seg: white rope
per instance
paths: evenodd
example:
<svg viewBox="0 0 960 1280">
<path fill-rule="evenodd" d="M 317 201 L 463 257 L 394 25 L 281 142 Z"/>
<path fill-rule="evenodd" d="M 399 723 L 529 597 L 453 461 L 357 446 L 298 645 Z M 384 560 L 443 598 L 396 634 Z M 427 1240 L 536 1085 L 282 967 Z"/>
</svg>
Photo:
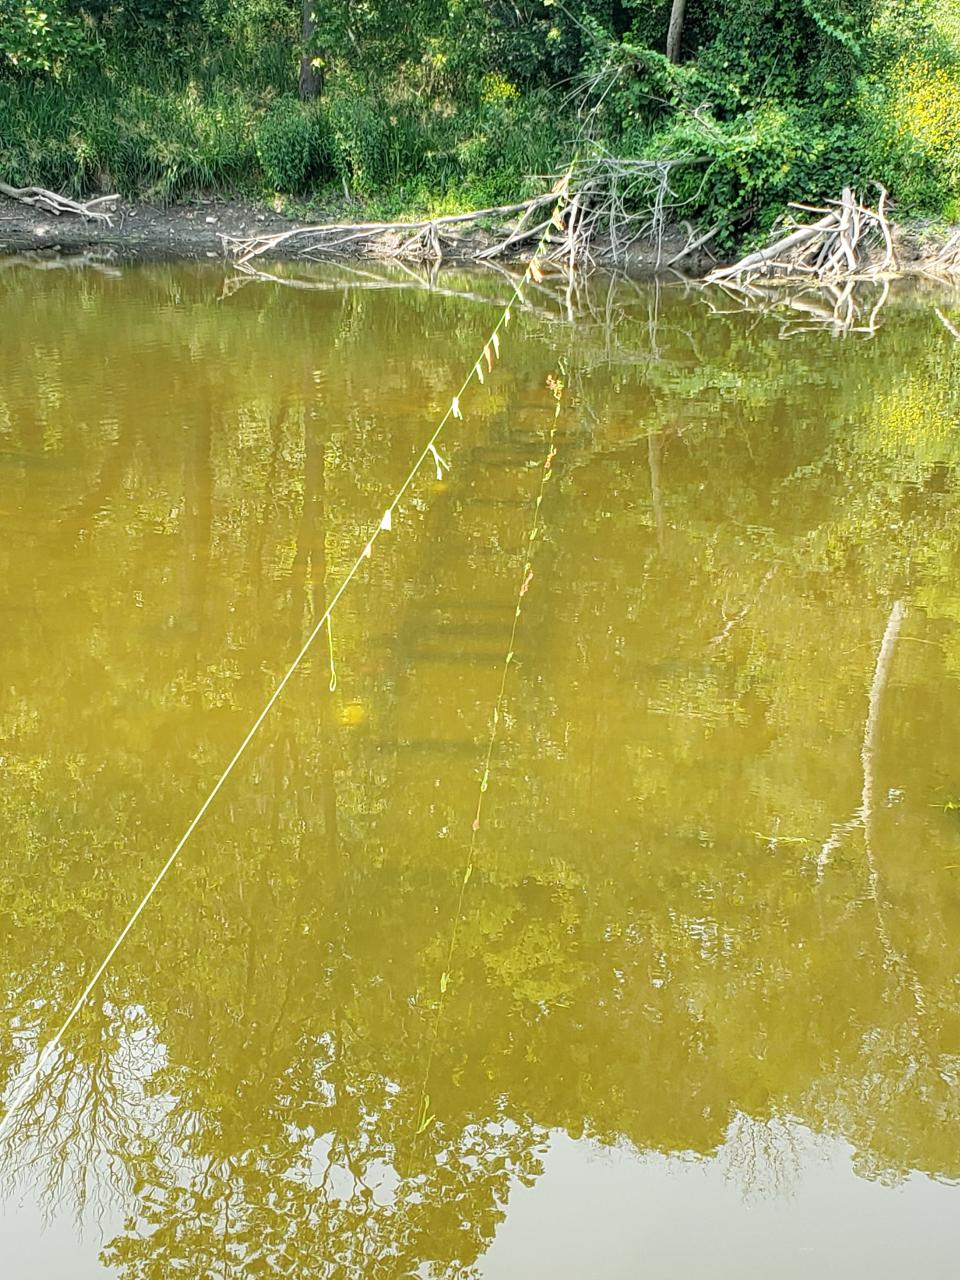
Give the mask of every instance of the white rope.
<svg viewBox="0 0 960 1280">
<path fill-rule="evenodd" d="M 450 418 L 461 418 L 460 399 L 475 377 L 483 382 L 479 359 L 472 364 L 459 390 L 385 511 L 378 525 L 358 556 L 298 653 L 276 686 L 236 752 L 214 785 L 171 854 L 157 875 L 56 1033 L 39 1054 L 37 1063 L 12 1098 L 0 1123 L 0 1140 L 5 1136 L 13 1117 L 28 1097 L 51 1057 L 61 1045 L 63 1037 L 78 1015 L 119 949 L 181 853 L 188 841 L 304 658 L 364 561 L 370 558 L 373 546 L 379 535 L 392 529 L 392 513 L 407 491 L 427 457 L 437 460 L 436 443 Z M 536 249 L 508 304 L 504 308 L 481 353 L 491 371 L 493 363 L 490 347 L 499 355 L 499 332 L 509 323 L 512 305 L 522 299 L 522 287 L 539 270 L 537 262 L 545 246 L 548 232 L 545 232 Z M 556 201 L 558 210 L 566 197 L 569 173 Z"/>
</svg>

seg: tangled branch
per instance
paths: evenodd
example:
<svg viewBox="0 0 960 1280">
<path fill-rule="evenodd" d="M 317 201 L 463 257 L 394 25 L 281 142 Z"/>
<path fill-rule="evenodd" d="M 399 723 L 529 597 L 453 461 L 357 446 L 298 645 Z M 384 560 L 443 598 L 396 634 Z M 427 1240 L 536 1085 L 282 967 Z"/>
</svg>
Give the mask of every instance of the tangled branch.
<svg viewBox="0 0 960 1280">
<path fill-rule="evenodd" d="M 891 225 L 886 214 L 887 191 L 877 183 L 880 195 L 875 210 L 861 202 L 851 188 L 844 188 L 841 201 L 830 201 L 826 208 L 794 203 L 789 207 L 822 215 L 816 222 L 800 225 L 795 222 L 771 244 L 746 256 L 731 266 L 715 269 L 706 278 L 709 283 L 735 282 L 747 285 L 760 276 L 791 280 L 813 280 L 819 282 L 839 282 L 882 277 L 897 270 Z"/>
<path fill-rule="evenodd" d="M 112 225 L 112 208 L 109 212 L 104 206 L 115 204 L 119 199 L 119 195 L 115 194 L 99 197 L 85 202 L 77 201 L 40 187 L 17 188 L 0 181 L 0 194 L 20 203 L 40 209 L 58 216 L 66 214 L 78 215 L 85 220 Z"/>
<path fill-rule="evenodd" d="M 704 157 L 686 156 L 658 159 L 623 159 L 598 150 L 586 158 L 578 158 L 548 192 L 518 203 L 411 221 L 314 224 L 249 238 L 221 235 L 225 254 L 241 265 L 295 244 L 295 258 L 316 259 L 351 251 L 399 260 L 439 262 L 445 257 L 479 261 L 510 257 L 545 235 L 544 259 L 569 267 L 602 261 L 624 266 L 638 241 L 655 245 L 657 267 L 663 264 L 663 245 L 667 227 L 678 221 L 690 200 L 677 195 L 673 182 L 676 172 L 707 163 Z M 691 232 L 686 248 L 670 261 L 676 261 L 708 242 L 716 230 L 703 235 Z M 562 215 L 552 212 L 562 185 L 569 194 Z"/>
</svg>

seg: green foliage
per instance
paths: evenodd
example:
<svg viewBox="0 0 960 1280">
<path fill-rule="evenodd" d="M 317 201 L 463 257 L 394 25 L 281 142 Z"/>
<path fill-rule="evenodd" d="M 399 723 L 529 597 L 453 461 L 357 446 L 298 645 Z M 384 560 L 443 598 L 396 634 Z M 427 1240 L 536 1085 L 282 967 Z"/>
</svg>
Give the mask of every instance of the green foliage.
<svg viewBox="0 0 960 1280">
<path fill-rule="evenodd" d="M 15 183 L 41 182 L 49 186 L 75 192 L 117 190 L 124 194 L 173 199 L 198 190 L 223 191 L 254 185 L 258 171 L 252 136 L 253 113 L 241 96 L 223 91 L 201 93 L 194 88 L 179 93 L 139 87 L 76 98 L 56 83 L 36 86 L 0 85 L 0 169 Z"/>
<path fill-rule="evenodd" d="M 756 0 L 752 4 L 729 3 L 710 7 L 704 21 L 704 45 L 697 51 L 696 66 L 703 93 L 718 111 L 731 115 L 767 99 L 812 101 L 824 108 L 834 108 L 849 96 L 862 62 L 864 37 L 873 0 L 860 0 L 841 4 L 839 0 Z"/>
<path fill-rule="evenodd" d="M 414 128 L 409 117 L 404 112 L 403 119 L 373 92 L 366 92 L 356 81 L 336 82 L 325 104 L 330 135 L 333 165 L 337 174 L 347 180 L 357 195 L 370 195 L 380 187 L 399 180 L 402 158 L 416 168 L 422 141 L 422 132 Z"/>
<path fill-rule="evenodd" d="M 52 0 L 48 3 L 29 3 L 24 0 L 0 0 L 0 74 L 46 74 L 59 77 L 81 66 L 95 54 L 95 44 L 81 22 L 67 15 L 60 0 Z"/>
<path fill-rule="evenodd" d="M 498 202 L 532 192 L 568 158 L 578 140 L 627 156 L 693 156 L 699 162 L 678 178 L 688 217 L 722 225 L 721 245 L 772 222 L 788 199 L 833 197 L 844 184 L 883 181 L 903 213 L 948 211 L 960 197 L 960 0 L 730 0 L 688 7 L 679 66 L 663 56 L 670 0 L 509 0 L 316 1 L 309 49 L 301 44 L 302 5 L 288 0 L 55 0 L 43 9 L 20 0 L 0 0 L 0 166 L 6 177 L 54 184 L 75 191 L 112 185 L 126 192 L 177 196 L 197 188 L 317 195 L 335 178 L 355 196 L 394 212 L 445 204 Z M 320 71 L 321 97 L 307 108 L 297 103 L 297 65 L 307 51 Z"/>
<path fill-rule="evenodd" d="M 902 211 L 945 215 L 960 196 L 960 4 L 955 0 L 888 0 L 879 7 L 870 73 L 859 80 L 856 92 L 856 111 L 859 124 L 857 147 L 861 171 L 884 182 L 891 189 Z"/>
<path fill-rule="evenodd" d="M 783 105 L 769 100 L 723 124 L 705 112 L 695 118 L 680 116 L 650 138 L 646 150 L 651 154 L 666 157 L 689 154 L 701 161 L 680 173 L 674 185 L 681 198 L 686 198 L 691 218 L 722 223 L 721 245 L 730 246 L 742 228 L 757 225 L 764 229 L 790 199 L 810 200 L 819 196 L 823 190 L 839 190 L 851 177 L 851 146 L 844 127 L 826 125 L 812 107 L 794 103 Z"/>
<path fill-rule="evenodd" d="M 250 141 L 250 118 L 248 106 L 238 96 L 220 92 L 205 95 L 190 89 L 176 96 L 137 88 L 128 97 L 132 123 L 122 131 L 120 159 L 126 172 L 138 173 L 136 185 L 168 199 L 193 190 L 225 190 L 242 181 L 252 167 L 253 151 Z"/>
<path fill-rule="evenodd" d="M 474 0 L 449 0 L 446 19 L 435 38 L 436 54 L 453 80 L 477 88 L 483 76 L 493 71 L 525 89 L 553 86 L 567 81 L 579 72 L 598 38 L 622 36 L 627 30 L 622 7 L 611 0 L 572 0 L 568 3 L 558 3 L 554 0 L 494 0 L 490 3 L 478 3 Z"/>
<path fill-rule="evenodd" d="M 127 39 L 152 40 L 173 47 L 184 44 L 189 36 L 200 24 L 204 13 L 211 10 L 202 0 L 139 0 L 134 4 L 113 0 L 64 0 L 74 12 L 88 16 L 99 25 Z"/>
<path fill-rule="evenodd" d="M 850 182 L 862 186 L 881 180 L 892 193 L 901 212 L 943 212 L 960 191 L 960 46 L 944 13 L 960 10 L 954 0 L 862 0 L 848 5 L 829 0 L 760 0 L 752 5 L 726 4 L 689 10 L 684 42 L 689 61 L 673 67 L 651 45 L 662 12 L 639 8 L 629 35 L 621 41 L 598 37 L 586 66 L 602 136 L 630 155 L 701 155 L 708 167 L 680 180 L 691 216 L 722 224 L 721 246 L 730 248 L 737 228 L 767 227 L 789 199 L 823 199 Z"/>
<path fill-rule="evenodd" d="M 256 153 L 265 178 L 278 192 L 299 193 L 307 189 L 311 179 L 321 173 L 329 153 L 325 117 L 312 106 L 285 97 L 271 104 L 256 124 Z"/>
<path fill-rule="evenodd" d="M 472 132 L 458 144 L 456 155 L 465 180 L 475 188 L 482 188 L 485 199 L 477 203 L 505 202 L 527 194 L 523 179 L 536 181 L 536 176 L 549 173 L 562 163 L 567 136 L 562 123 L 558 121 L 551 96 L 543 91 L 532 92 L 522 97 L 517 92 L 503 93 L 506 82 L 501 82 L 496 96 L 490 96 L 475 115 Z"/>
</svg>

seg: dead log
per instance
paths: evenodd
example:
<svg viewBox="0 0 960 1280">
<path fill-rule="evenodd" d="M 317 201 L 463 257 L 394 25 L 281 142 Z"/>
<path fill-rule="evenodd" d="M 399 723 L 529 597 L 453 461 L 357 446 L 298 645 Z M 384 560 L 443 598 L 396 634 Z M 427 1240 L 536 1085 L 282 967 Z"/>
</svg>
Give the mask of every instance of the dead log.
<svg viewBox="0 0 960 1280">
<path fill-rule="evenodd" d="M 794 228 L 765 248 L 750 254 L 731 266 L 715 269 L 706 278 L 707 282 L 749 281 L 759 275 L 787 280 L 805 279 L 842 284 L 857 279 L 873 279 L 897 271 L 892 232 L 886 211 L 887 191 L 877 183 L 880 195 L 876 209 L 863 204 L 851 188 L 844 188 L 840 201 L 827 201 L 833 209 L 796 203 L 790 207 L 823 215 L 815 222 Z M 883 248 L 882 258 L 877 258 L 880 244 Z"/>
<path fill-rule="evenodd" d="M 17 188 L 0 181 L 0 194 L 20 203 L 40 209 L 57 216 L 68 214 L 80 216 L 85 220 L 103 223 L 112 226 L 112 210 L 108 212 L 103 206 L 116 203 L 120 197 L 116 194 L 98 197 L 85 202 L 77 201 L 40 187 Z"/>
<path fill-rule="evenodd" d="M 789 235 L 764 249 L 752 253 L 731 266 L 713 270 L 706 278 L 708 282 L 718 282 L 756 274 L 783 256 L 785 252 L 809 241 L 824 231 L 836 228 L 838 221 L 836 213 L 831 213 L 815 224 L 797 229 Z"/>
</svg>

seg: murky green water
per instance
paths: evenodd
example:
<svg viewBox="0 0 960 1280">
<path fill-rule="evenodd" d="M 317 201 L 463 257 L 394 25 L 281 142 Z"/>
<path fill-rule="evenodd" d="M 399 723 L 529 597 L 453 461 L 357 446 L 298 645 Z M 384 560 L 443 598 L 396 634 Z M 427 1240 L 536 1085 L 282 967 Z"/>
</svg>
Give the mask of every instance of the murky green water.
<svg viewBox="0 0 960 1280">
<path fill-rule="evenodd" d="M 954 1277 L 960 1239 L 960 391 L 960 351 L 932 308 L 957 314 L 956 300 L 904 293 L 888 305 L 875 338 L 782 334 L 777 317 L 716 313 L 697 295 L 596 281 L 580 296 L 577 326 L 517 313 L 492 376 L 469 392 L 439 447 L 449 473 L 426 467 L 334 616 L 335 693 L 323 634 L 129 937 L 4 1140 L 0 1251 L 6 1274 L 79 1277 L 635 1277 Z M 0 279 L 0 1069 L 11 1087 L 60 1024 L 321 612 L 475 356 L 508 290 L 497 277 L 443 277 L 470 300 L 394 286 L 297 290 L 256 282 L 223 297 L 221 271 L 166 266 L 116 272 L 7 270 Z M 569 382 L 469 878 L 455 929 L 487 744 L 554 407 L 545 378 L 565 356 Z"/>
</svg>

